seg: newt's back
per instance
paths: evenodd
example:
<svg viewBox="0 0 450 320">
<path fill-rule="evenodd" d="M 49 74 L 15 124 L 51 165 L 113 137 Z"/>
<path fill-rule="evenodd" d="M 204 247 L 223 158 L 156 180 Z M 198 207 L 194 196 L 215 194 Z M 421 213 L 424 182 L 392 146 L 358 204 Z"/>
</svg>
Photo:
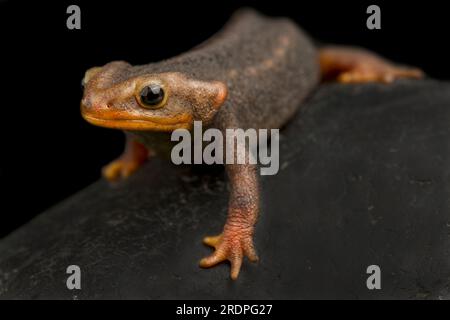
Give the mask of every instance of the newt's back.
<svg viewBox="0 0 450 320">
<path fill-rule="evenodd" d="M 314 46 L 307 35 L 294 23 L 290 20 L 285 18 L 272 18 L 264 16 L 252 10 L 245 9 L 237 12 L 221 31 L 199 46 L 186 53 L 174 58 L 155 64 L 155 72 L 161 72 L 178 71 L 197 79 L 206 80 L 218 80 L 224 82 L 228 89 L 228 97 L 226 103 L 217 114 L 215 124 L 220 127 L 224 121 L 230 126 L 230 121 L 236 125 L 245 128 L 278 128 L 288 121 L 302 101 L 318 83 L 319 77 L 319 67 L 317 53 Z"/>
</svg>

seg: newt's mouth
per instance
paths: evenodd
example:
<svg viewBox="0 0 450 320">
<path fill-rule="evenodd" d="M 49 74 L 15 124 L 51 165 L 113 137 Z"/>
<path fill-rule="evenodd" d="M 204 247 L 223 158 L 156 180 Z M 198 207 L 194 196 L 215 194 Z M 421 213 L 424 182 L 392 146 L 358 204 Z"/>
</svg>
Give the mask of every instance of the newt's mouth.
<svg viewBox="0 0 450 320">
<path fill-rule="evenodd" d="M 126 130 L 149 131 L 172 131 L 178 129 L 190 129 L 192 122 L 192 117 L 189 115 L 180 115 L 173 119 L 168 120 L 162 119 L 111 119 L 101 118 L 87 114 L 86 112 L 82 112 L 82 117 L 91 124 L 103 127 L 117 129 Z"/>
</svg>

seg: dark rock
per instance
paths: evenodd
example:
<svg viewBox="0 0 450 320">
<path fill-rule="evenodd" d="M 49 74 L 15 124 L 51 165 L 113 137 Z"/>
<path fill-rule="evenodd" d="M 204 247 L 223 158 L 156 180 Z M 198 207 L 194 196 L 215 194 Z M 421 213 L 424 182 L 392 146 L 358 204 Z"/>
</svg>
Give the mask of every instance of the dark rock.
<svg viewBox="0 0 450 320">
<path fill-rule="evenodd" d="M 280 156 L 281 169 L 277 175 L 262 177 L 262 210 L 256 233 L 256 244 L 261 259 L 258 264 L 244 263 L 239 279 L 233 283 L 229 278 L 229 267 L 225 264 L 206 270 L 198 268 L 198 260 L 212 251 L 201 244 L 202 237 L 220 232 L 225 218 L 228 195 L 223 169 L 178 167 L 159 159 L 152 160 L 136 175 L 124 182 L 111 186 L 104 181 L 99 181 L 39 216 L 0 242 L 0 298 L 61 298 L 65 299 L 122 298 L 369 298 L 450 298 L 450 84 L 428 80 L 398 82 L 393 85 L 323 85 L 297 116 L 282 132 Z M 71 291 L 66 288 L 66 267 L 72 264 L 80 265 L 82 272 L 82 289 Z M 366 268 L 373 264 L 379 265 L 382 273 L 382 289 L 370 291 L 366 286 Z"/>
</svg>

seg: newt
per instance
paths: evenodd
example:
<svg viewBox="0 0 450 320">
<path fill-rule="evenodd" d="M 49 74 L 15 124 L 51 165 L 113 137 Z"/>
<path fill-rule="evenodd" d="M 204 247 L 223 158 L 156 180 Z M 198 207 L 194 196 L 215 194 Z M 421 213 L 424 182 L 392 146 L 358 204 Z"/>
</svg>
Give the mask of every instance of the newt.
<svg viewBox="0 0 450 320">
<path fill-rule="evenodd" d="M 172 131 L 179 128 L 191 130 L 195 121 L 202 121 L 203 127 L 216 128 L 223 132 L 228 128 L 239 128 L 270 129 L 283 127 L 322 80 L 333 80 L 343 83 L 355 83 L 374 82 L 389 83 L 399 78 L 420 78 L 424 75 L 420 69 L 398 65 L 362 48 L 343 46 L 316 46 L 308 34 L 288 18 L 267 17 L 251 9 L 243 9 L 234 14 L 222 30 L 200 45 L 178 56 L 159 62 L 133 66 L 123 61 L 116 61 L 87 70 L 83 79 L 84 91 L 81 103 L 81 113 L 85 120 L 98 126 L 123 130 L 126 134 L 126 144 L 124 154 L 103 168 L 103 176 L 110 181 L 125 178 L 136 171 L 150 156 L 167 153 L 172 143 L 170 136 Z M 221 234 L 204 238 L 203 242 L 216 250 L 199 262 L 202 268 L 212 267 L 228 259 L 231 265 L 231 279 L 237 279 L 245 256 L 253 262 L 258 260 L 253 238 L 260 205 L 258 176 L 255 164 L 224 164 L 229 181 L 230 189 L 227 219 Z M 240 153 L 249 150 L 235 150 Z"/>
</svg>

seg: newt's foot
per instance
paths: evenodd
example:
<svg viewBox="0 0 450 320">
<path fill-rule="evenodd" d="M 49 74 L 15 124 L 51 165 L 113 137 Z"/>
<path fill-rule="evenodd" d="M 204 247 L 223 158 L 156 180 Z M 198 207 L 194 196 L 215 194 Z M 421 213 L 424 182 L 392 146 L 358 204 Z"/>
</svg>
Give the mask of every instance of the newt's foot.
<svg viewBox="0 0 450 320">
<path fill-rule="evenodd" d="M 423 77 L 424 73 L 420 69 L 414 68 L 402 67 L 391 65 L 384 64 L 380 65 L 372 65 L 367 65 L 356 66 L 352 69 L 344 72 L 340 74 L 337 78 L 338 82 L 345 83 L 354 83 L 375 82 L 390 83 L 397 79 L 402 78 L 410 78 L 419 79 Z"/>
<path fill-rule="evenodd" d="M 228 260 L 231 264 L 231 279 L 236 280 L 239 274 L 242 263 L 245 255 L 251 262 L 256 262 L 258 259 L 253 243 L 253 229 L 237 229 L 239 228 L 229 229 L 225 228 L 224 232 L 218 236 L 208 237 L 204 238 L 203 242 L 207 245 L 215 248 L 215 252 L 211 255 L 205 258 L 200 261 L 200 266 L 204 268 L 212 267 L 226 260 Z"/>
<path fill-rule="evenodd" d="M 121 178 L 123 179 L 128 177 L 138 169 L 143 162 L 138 161 L 134 161 L 130 159 L 118 158 L 102 168 L 102 174 L 107 180 L 111 181 L 115 181 Z"/>
</svg>

